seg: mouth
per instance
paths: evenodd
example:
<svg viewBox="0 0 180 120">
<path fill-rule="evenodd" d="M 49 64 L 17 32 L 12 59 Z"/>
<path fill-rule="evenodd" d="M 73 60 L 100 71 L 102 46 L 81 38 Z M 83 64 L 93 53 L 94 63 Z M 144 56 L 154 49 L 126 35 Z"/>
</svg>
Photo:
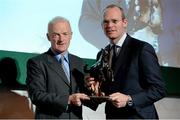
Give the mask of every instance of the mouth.
<svg viewBox="0 0 180 120">
<path fill-rule="evenodd" d="M 55 44 L 60 45 L 64 45 L 66 44 L 60 41 L 59 41 Z"/>
<path fill-rule="evenodd" d="M 106 31 L 107 34 L 111 34 L 115 33 L 115 30 L 110 30 Z"/>
<path fill-rule="evenodd" d="M 117 30 L 115 30 L 110 29 L 105 31 L 108 33 L 112 33 L 116 31 Z"/>
</svg>

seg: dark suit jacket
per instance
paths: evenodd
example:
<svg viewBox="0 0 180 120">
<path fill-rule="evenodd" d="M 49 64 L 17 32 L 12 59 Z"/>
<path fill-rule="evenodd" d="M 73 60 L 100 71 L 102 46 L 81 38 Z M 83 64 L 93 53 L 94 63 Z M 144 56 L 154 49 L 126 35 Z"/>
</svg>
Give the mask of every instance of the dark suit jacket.
<svg viewBox="0 0 180 120">
<path fill-rule="evenodd" d="M 32 103 L 36 105 L 36 118 L 52 118 L 57 119 L 55 118 L 70 119 L 77 119 L 82 118 L 82 107 L 73 106 L 68 106 L 68 99 L 69 95 L 73 93 L 76 93 L 80 91 L 83 91 L 84 82 L 84 78 L 82 70 L 83 66 L 83 62 L 81 58 L 78 57 L 71 54 L 69 54 L 70 69 L 71 75 L 71 83 L 69 83 L 61 66 L 54 56 L 54 55 L 51 50 L 50 50 L 45 53 L 41 55 L 35 57 L 28 60 L 27 65 L 27 78 L 26 83 L 27 83 L 29 95 L 32 101 Z M 68 109 L 67 111 L 67 105 Z"/>
<path fill-rule="evenodd" d="M 153 103 L 159 100 L 165 96 L 165 84 L 161 75 L 161 72 L 157 57 L 155 52 L 152 46 L 149 44 L 145 42 L 137 40 L 127 35 L 127 36 L 123 44 L 115 65 L 114 76 L 115 81 L 111 83 L 105 84 L 103 86 L 104 90 L 107 95 L 117 92 L 120 92 L 124 94 L 129 95 L 132 97 L 134 103 L 133 107 L 116 108 L 116 107 L 111 104 L 111 102 L 107 102 L 106 104 L 105 111 L 108 119 L 109 118 L 148 118 L 146 119 L 158 118 L 158 116 L 155 107 Z M 108 48 L 109 44 L 107 47 Z"/>
</svg>

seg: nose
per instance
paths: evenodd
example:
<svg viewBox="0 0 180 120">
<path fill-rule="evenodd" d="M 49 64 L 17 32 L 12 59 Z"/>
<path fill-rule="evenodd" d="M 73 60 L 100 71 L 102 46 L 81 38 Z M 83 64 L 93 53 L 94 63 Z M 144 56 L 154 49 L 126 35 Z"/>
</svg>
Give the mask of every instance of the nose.
<svg viewBox="0 0 180 120">
<path fill-rule="evenodd" d="M 107 24 L 107 27 L 109 27 L 113 26 L 113 24 L 110 20 Z"/>
<path fill-rule="evenodd" d="M 114 23 L 110 21 L 105 24 L 105 28 L 110 28 L 114 26 Z"/>
<path fill-rule="evenodd" d="M 62 40 L 62 34 L 59 34 L 59 40 Z"/>
<path fill-rule="evenodd" d="M 62 41 L 65 37 L 65 35 L 63 34 L 59 34 L 59 40 Z"/>
</svg>

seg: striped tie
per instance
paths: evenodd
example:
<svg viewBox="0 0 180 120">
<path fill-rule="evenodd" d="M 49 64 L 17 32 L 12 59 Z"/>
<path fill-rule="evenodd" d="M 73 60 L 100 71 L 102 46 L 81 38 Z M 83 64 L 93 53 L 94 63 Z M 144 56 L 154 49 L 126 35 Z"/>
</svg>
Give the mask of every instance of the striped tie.
<svg viewBox="0 0 180 120">
<path fill-rule="evenodd" d="M 64 63 L 67 62 L 64 57 L 65 56 L 61 56 L 61 58 L 60 62 L 63 69 L 69 82 L 70 82 L 70 78 L 69 71 L 67 67 L 68 67 L 68 63 Z M 64 65 L 67 64 L 67 66 Z"/>
</svg>

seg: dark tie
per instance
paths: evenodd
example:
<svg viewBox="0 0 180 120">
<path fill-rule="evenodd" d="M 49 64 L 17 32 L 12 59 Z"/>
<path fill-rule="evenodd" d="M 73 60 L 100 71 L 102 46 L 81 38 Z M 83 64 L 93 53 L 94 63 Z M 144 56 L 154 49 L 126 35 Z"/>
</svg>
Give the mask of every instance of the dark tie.
<svg viewBox="0 0 180 120">
<path fill-rule="evenodd" d="M 117 58 L 118 54 L 119 56 L 120 47 L 121 46 L 115 45 L 111 46 L 113 47 L 113 57 Z"/>
<path fill-rule="evenodd" d="M 114 70 L 115 65 L 117 58 L 118 55 L 120 50 L 120 46 L 116 46 L 118 45 L 113 44 L 111 48 L 110 55 L 111 58 L 112 56 L 111 61 L 111 68 Z"/>
<path fill-rule="evenodd" d="M 65 63 L 66 62 L 64 56 L 61 56 L 60 62 L 63 69 L 66 75 L 66 78 L 67 76 L 69 83 L 70 81 L 70 76 L 68 70 L 68 68 L 66 68 Z"/>
</svg>

